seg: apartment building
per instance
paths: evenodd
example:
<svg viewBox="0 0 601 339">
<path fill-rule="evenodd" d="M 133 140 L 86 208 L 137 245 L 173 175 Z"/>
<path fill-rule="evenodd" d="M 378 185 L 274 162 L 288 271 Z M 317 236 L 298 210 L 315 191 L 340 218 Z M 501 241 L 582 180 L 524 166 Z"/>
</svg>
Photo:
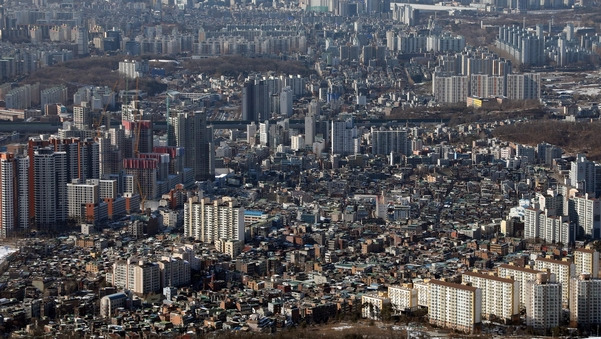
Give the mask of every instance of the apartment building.
<svg viewBox="0 0 601 339">
<path fill-rule="evenodd" d="M 544 273 L 543 271 L 522 267 L 516 266 L 512 264 L 503 264 L 498 267 L 497 272 L 499 277 L 512 277 L 518 284 L 518 291 L 520 307 L 524 307 L 526 303 L 526 296 L 524 286 L 527 281 L 536 280 L 537 275 L 540 273 Z"/>
<path fill-rule="evenodd" d="M 468 333 L 474 333 L 479 326 L 481 321 L 482 290 L 473 286 L 453 283 L 437 280 L 431 280 L 429 285 L 430 287 L 429 306 L 428 313 L 431 324 Z"/>
<path fill-rule="evenodd" d="M 375 320 L 382 320 L 382 311 L 385 306 L 390 304 L 390 299 L 385 294 L 371 295 L 363 295 L 361 300 L 362 302 L 362 317 Z"/>
<path fill-rule="evenodd" d="M 224 197 L 213 201 L 207 198 L 199 199 L 199 201 L 191 199 L 185 204 L 184 213 L 184 234 L 188 237 L 193 237 L 206 243 L 213 243 L 217 240 L 223 239 L 244 241 L 244 208 L 238 205 L 235 199 L 228 197 Z"/>
<path fill-rule="evenodd" d="M 584 273 L 589 274 L 591 278 L 599 278 L 599 253 L 595 250 L 588 248 L 579 248 L 574 251 L 574 255 L 575 275 L 579 276 Z"/>
<path fill-rule="evenodd" d="M 467 272 L 462 275 L 462 283 L 469 284 L 482 290 L 482 318 L 489 319 L 496 317 L 506 321 L 508 323 L 512 321 L 516 316 L 519 317 L 519 283 L 512 278 L 500 277 L 494 274 L 488 274 L 473 272 Z"/>
<path fill-rule="evenodd" d="M 414 289 L 412 284 L 408 284 L 401 286 L 388 286 L 388 297 L 391 303 L 394 314 L 398 314 L 406 310 L 410 310 L 414 309 L 418 307 L 418 291 Z"/>
<path fill-rule="evenodd" d="M 570 323 L 572 327 L 582 326 L 601 325 L 601 279 L 592 278 L 591 275 L 583 273 L 576 277 L 571 279 L 570 298 Z"/>
<path fill-rule="evenodd" d="M 540 273 L 535 280 L 527 281 L 525 286 L 526 304 L 526 324 L 536 329 L 550 329 L 559 326 L 561 318 L 562 306 L 561 307 L 563 285 L 554 280 L 554 274 L 548 274 Z"/>
<path fill-rule="evenodd" d="M 539 270 L 543 270 L 548 269 L 550 273 L 556 274 L 555 275 L 558 283 L 561 284 L 562 294 L 562 303 L 563 307 L 567 308 L 569 303 L 570 280 L 575 276 L 575 265 L 571 261 L 565 260 L 557 260 L 546 258 L 539 257 L 535 262 L 535 268 Z"/>
</svg>

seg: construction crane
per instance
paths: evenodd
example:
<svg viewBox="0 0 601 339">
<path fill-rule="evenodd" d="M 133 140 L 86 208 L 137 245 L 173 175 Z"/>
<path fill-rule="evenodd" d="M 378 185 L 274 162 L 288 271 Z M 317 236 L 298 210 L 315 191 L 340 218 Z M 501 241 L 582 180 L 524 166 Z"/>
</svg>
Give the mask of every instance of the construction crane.
<svg viewBox="0 0 601 339">
<path fill-rule="evenodd" d="M 135 127 L 134 153 L 134 157 L 137 158 L 139 157 L 139 148 L 141 129 L 141 120 L 140 113 L 139 104 L 138 100 L 132 100 L 132 103 L 129 105 L 133 105 L 132 109 L 134 110 L 135 118 L 134 116 Z M 140 183 L 139 172 L 135 179 L 140 197 L 140 208 L 143 213 L 145 210 L 145 204 L 147 192 L 143 191 Z M 139 89 L 139 78 L 136 78 L 136 96 Z"/>
<path fill-rule="evenodd" d="M 96 132 L 96 138 L 100 137 L 100 133 L 101 133 L 100 127 L 102 124 L 103 119 L 107 116 L 106 112 L 110 103 L 110 99 L 103 108 L 103 110 L 100 115 L 94 122 L 93 124 L 93 128 Z M 111 94 L 115 91 L 120 81 L 121 80 L 117 79 L 111 90 Z M 110 125 L 110 119 L 107 120 L 107 125 Z M 107 126 L 107 128 L 109 127 L 111 126 Z"/>
</svg>

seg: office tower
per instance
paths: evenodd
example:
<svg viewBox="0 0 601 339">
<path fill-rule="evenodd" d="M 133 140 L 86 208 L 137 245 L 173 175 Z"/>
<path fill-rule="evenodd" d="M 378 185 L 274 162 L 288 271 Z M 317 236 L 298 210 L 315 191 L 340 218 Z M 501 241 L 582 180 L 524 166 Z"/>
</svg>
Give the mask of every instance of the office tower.
<svg viewBox="0 0 601 339">
<path fill-rule="evenodd" d="M 193 168 L 195 180 L 200 181 L 213 180 L 215 173 L 215 152 L 213 146 L 213 128 L 207 126 L 206 113 L 201 111 L 191 113 L 179 113 L 171 118 L 171 126 L 174 130 L 175 144 L 170 146 L 184 147 L 185 157 L 185 168 Z"/>
<path fill-rule="evenodd" d="M 206 243 L 212 243 L 219 239 L 234 240 L 244 241 L 244 208 L 240 206 L 234 199 L 227 197 L 211 201 L 207 198 L 201 198 L 199 202 L 193 199 L 189 199 L 184 208 L 184 235 Z"/>
<path fill-rule="evenodd" d="M 592 278 L 599 278 L 599 252 L 593 249 L 589 248 L 577 248 L 574 252 L 575 275 L 579 276 L 582 274 L 588 274 Z"/>
<path fill-rule="evenodd" d="M 549 275 L 541 273 L 537 275 L 537 279 L 527 281 L 525 286 L 526 302 L 526 324 L 536 329 L 550 329 L 560 325 L 562 305 L 562 300 L 569 300 L 562 295 L 563 285 L 554 281 L 553 274 Z"/>
<path fill-rule="evenodd" d="M 388 297 L 391 303 L 394 314 L 399 314 L 408 310 L 412 310 L 418 308 L 418 290 L 413 288 L 412 284 L 408 284 L 404 286 L 388 286 Z"/>
<path fill-rule="evenodd" d="M 357 134 L 357 129 L 353 122 L 352 117 L 344 121 L 331 121 L 331 154 L 346 155 L 356 154 L 360 152 L 360 140 Z"/>
<path fill-rule="evenodd" d="M 98 207 L 99 199 L 99 188 L 98 184 L 90 183 L 85 183 L 78 179 L 74 179 L 71 183 L 67 183 L 68 207 L 68 217 L 78 221 L 79 222 L 93 222 L 97 219 L 99 219 L 99 213 L 95 213 L 94 209 Z"/>
<path fill-rule="evenodd" d="M 29 226 L 29 215 L 28 182 L 29 178 L 28 174 L 29 162 L 29 157 L 16 157 L 11 153 L 0 153 L 0 238 L 6 238 L 18 232 L 27 230 Z"/>
<path fill-rule="evenodd" d="M 288 87 L 284 87 L 280 93 L 279 97 L 279 101 L 280 113 L 284 116 L 291 116 L 293 113 L 293 101 L 294 93 L 291 88 L 287 86 Z"/>
<path fill-rule="evenodd" d="M 256 122 L 263 121 L 270 118 L 269 113 L 271 112 L 269 96 L 270 96 L 269 87 L 266 81 L 257 79 L 249 79 L 244 85 L 242 92 L 242 119 L 246 121 L 254 121 Z"/>
<path fill-rule="evenodd" d="M 569 199 L 568 200 L 568 213 L 571 222 L 575 223 L 579 239 L 583 237 L 597 239 L 601 237 L 601 200 L 591 198 L 587 192 L 584 196 L 575 196 Z"/>
<path fill-rule="evenodd" d="M 372 145 L 371 153 L 375 155 L 389 155 L 391 152 L 396 154 L 400 153 L 405 155 L 409 154 L 409 141 L 407 135 L 407 131 L 404 129 L 395 129 L 397 130 L 371 127 L 371 147 Z"/>
<path fill-rule="evenodd" d="M 481 289 L 482 293 L 482 306 L 481 311 L 484 318 L 489 319 L 490 316 L 494 316 L 509 323 L 516 317 L 519 317 L 519 283 L 512 278 L 506 277 L 500 277 L 496 275 L 471 272 L 467 272 L 462 275 L 462 283 L 468 283 L 472 286 Z"/>
<path fill-rule="evenodd" d="M 474 332 L 481 322 L 482 291 L 476 287 L 436 280 L 431 280 L 429 284 L 430 289 L 428 313 L 431 324 L 463 332 L 470 333 Z"/>
<path fill-rule="evenodd" d="M 570 171 L 569 173 L 570 185 L 574 187 L 579 189 L 580 192 L 585 193 L 594 193 L 596 184 L 595 163 L 586 159 L 586 157 L 582 154 L 578 154 L 576 160 L 570 163 Z"/>
<path fill-rule="evenodd" d="M 540 257 L 535 260 L 535 268 L 538 270 L 547 270 L 554 275 L 556 280 L 561 286 L 561 294 L 562 296 L 561 301 L 563 306 L 567 308 L 569 301 L 569 297 L 570 279 L 575 276 L 575 265 L 571 262 L 566 259 L 562 260 L 557 260 L 546 258 Z"/>
<path fill-rule="evenodd" d="M 87 103 L 83 103 L 80 105 L 73 105 L 73 118 L 74 126 L 78 129 L 88 129 L 92 128 L 93 119 L 92 118 L 90 109 L 87 105 Z"/>
<path fill-rule="evenodd" d="M 589 274 L 583 273 L 571 279 L 570 299 L 570 317 L 571 327 L 583 327 L 601 324 L 601 279 L 592 278 Z"/>
<path fill-rule="evenodd" d="M 67 152 L 55 152 L 49 148 L 43 148 L 35 151 L 34 156 L 33 170 L 35 221 L 38 229 L 43 230 L 52 230 L 65 224 L 67 220 L 67 208 L 68 204 L 67 185 L 68 180 L 67 173 Z"/>
</svg>

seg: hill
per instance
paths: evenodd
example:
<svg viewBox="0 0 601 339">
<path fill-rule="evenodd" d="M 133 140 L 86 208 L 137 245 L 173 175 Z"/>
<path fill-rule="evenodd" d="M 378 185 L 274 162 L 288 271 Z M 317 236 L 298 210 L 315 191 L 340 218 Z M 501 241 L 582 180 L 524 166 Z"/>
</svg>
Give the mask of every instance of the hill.
<svg viewBox="0 0 601 339">
<path fill-rule="evenodd" d="M 572 153 L 586 153 L 589 160 L 601 160 L 601 125 L 601 121 L 585 122 L 571 122 L 552 120 L 538 120 L 501 126 L 499 126 L 493 131 L 493 135 L 503 140 L 508 141 L 531 145 L 535 145 L 542 142 L 547 142 L 560 147 L 566 151 Z"/>
<path fill-rule="evenodd" d="M 119 75 L 118 70 L 119 61 L 123 61 L 123 57 L 92 57 L 90 58 L 78 59 L 39 69 L 21 81 L 22 84 L 27 84 L 39 82 L 42 88 L 58 85 L 67 85 L 70 99 L 78 87 L 89 85 L 114 87 L 115 83 L 119 82 L 117 89 L 125 89 L 125 83 L 123 76 Z M 167 86 L 152 79 L 142 77 L 139 81 L 139 89 L 145 91 L 151 96 L 166 90 Z M 135 88 L 135 82 L 130 82 L 130 90 Z"/>
<path fill-rule="evenodd" d="M 272 71 L 277 74 L 282 73 L 295 75 L 298 74 L 305 76 L 315 72 L 300 61 L 271 59 L 267 58 L 253 58 L 238 56 L 224 56 L 226 57 L 186 60 L 183 64 L 184 68 L 194 73 L 203 73 L 217 76 L 222 75 L 233 76 L 237 76 L 241 74 L 245 76 L 253 72 L 267 72 Z"/>
</svg>

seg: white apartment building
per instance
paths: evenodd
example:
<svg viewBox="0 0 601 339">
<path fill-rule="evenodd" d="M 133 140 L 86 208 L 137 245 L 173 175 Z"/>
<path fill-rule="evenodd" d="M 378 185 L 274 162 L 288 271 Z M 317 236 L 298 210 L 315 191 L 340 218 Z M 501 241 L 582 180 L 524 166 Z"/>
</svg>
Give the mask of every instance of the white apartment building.
<svg viewBox="0 0 601 339">
<path fill-rule="evenodd" d="M 291 137 L 291 149 L 294 151 L 300 151 L 305 149 L 305 144 L 303 136 L 299 135 L 297 135 Z"/>
<path fill-rule="evenodd" d="M 193 237 L 206 243 L 213 243 L 217 240 L 224 239 L 244 241 L 244 208 L 237 205 L 235 199 L 228 197 L 223 197 L 212 202 L 207 198 L 203 198 L 198 201 L 191 199 L 184 205 L 184 233 L 186 237 Z"/>
<path fill-rule="evenodd" d="M 544 273 L 543 271 L 511 265 L 512 264 L 503 264 L 498 267 L 497 271 L 499 277 L 512 277 L 518 284 L 518 293 L 519 297 L 520 307 L 524 307 L 526 303 L 526 296 L 524 287 L 526 282 L 532 280 L 536 280 L 537 275 L 540 273 Z"/>
<path fill-rule="evenodd" d="M 543 270 L 548 269 L 550 273 L 554 274 L 556 278 L 558 283 L 561 284 L 562 302 L 563 307 L 567 308 L 569 303 L 569 295 L 570 281 L 575 275 L 575 266 L 572 262 L 565 260 L 557 260 L 546 258 L 539 257 L 535 262 L 535 268 L 539 270 Z"/>
<path fill-rule="evenodd" d="M 434 72 L 432 82 L 432 90 L 436 101 L 441 104 L 451 104 L 465 102 L 469 94 L 469 77 L 461 75 L 445 75 L 444 73 Z"/>
<path fill-rule="evenodd" d="M 601 324 L 601 279 L 594 279 L 588 274 L 581 274 L 576 278 L 572 278 L 570 292 L 570 318 L 571 326 L 584 326 L 597 325 Z"/>
<path fill-rule="evenodd" d="M 351 118 L 344 121 L 331 121 L 331 154 L 350 155 L 359 153 L 360 139 L 358 136 L 357 128 Z"/>
<path fill-rule="evenodd" d="M 430 289 L 429 306 L 428 311 L 430 323 L 435 325 L 468 333 L 472 333 L 481 322 L 482 291 L 478 288 L 471 286 L 446 282 L 438 280 L 431 280 L 429 285 Z"/>
<path fill-rule="evenodd" d="M 121 260 L 114 263 L 112 268 L 112 272 L 108 272 L 106 276 L 106 281 L 113 286 L 129 290 L 137 294 L 144 294 L 159 291 L 160 289 L 160 273 L 159 264 L 146 262 L 133 257 L 126 260 Z"/>
<path fill-rule="evenodd" d="M 418 291 L 412 287 L 412 283 L 404 286 L 388 286 L 388 297 L 391 303 L 394 314 L 399 314 L 399 313 L 409 309 L 409 310 L 414 309 L 418 307 Z"/>
<path fill-rule="evenodd" d="M 386 306 L 384 305 L 390 304 L 390 300 L 384 295 L 362 295 L 362 317 L 364 318 L 376 320 L 381 320 L 382 316 L 382 309 Z"/>
<path fill-rule="evenodd" d="M 481 289 L 482 293 L 482 314 L 483 318 L 490 319 L 491 316 L 495 316 L 508 322 L 517 315 L 519 316 L 519 283 L 512 278 L 501 277 L 491 274 L 487 274 L 472 272 L 467 272 L 462 275 L 462 283 L 468 283 L 477 288 Z"/>
<path fill-rule="evenodd" d="M 601 200 L 597 199 L 594 199 L 587 194 L 583 196 L 577 196 L 573 197 L 568 200 L 568 206 L 570 220 L 575 222 L 580 236 L 584 236 L 597 239 L 601 236 Z"/>
<path fill-rule="evenodd" d="M 186 261 L 178 258 L 166 257 L 162 257 L 158 264 L 160 271 L 160 279 L 162 287 L 176 287 L 186 285 L 190 283 L 191 275 L 190 271 L 191 269 L 190 264 Z"/>
<path fill-rule="evenodd" d="M 413 283 L 413 287 L 418 293 L 418 306 L 421 307 L 428 307 L 429 305 L 429 280 L 426 280 L 422 281 L 414 281 Z"/>
<path fill-rule="evenodd" d="M 561 318 L 562 306 L 562 284 L 555 282 L 553 278 L 553 274 L 550 275 L 542 273 L 538 275 L 536 280 L 527 281 L 525 286 L 526 302 L 526 324 L 536 329 L 547 329 L 559 326 Z"/>
<path fill-rule="evenodd" d="M 100 316 L 105 318 L 112 317 L 117 309 L 122 307 L 126 307 L 128 299 L 128 297 L 124 292 L 119 292 L 102 297 L 100 301 Z"/>
<path fill-rule="evenodd" d="M 68 204 L 68 217 L 73 218 L 79 221 L 86 219 L 86 205 L 91 204 L 96 205 L 99 201 L 99 188 L 97 184 L 81 183 L 79 179 L 74 179 L 73 182 L 67 184 Z"/>
<path fill-rule="evenodd" d="M 584 273 L 589 274 L 591 278 L 599 278 L 599 253 L 595 250 L 588 248 L 579 248 L 574 251 L 575 276 L 579 276 Z"/>
</svg>

